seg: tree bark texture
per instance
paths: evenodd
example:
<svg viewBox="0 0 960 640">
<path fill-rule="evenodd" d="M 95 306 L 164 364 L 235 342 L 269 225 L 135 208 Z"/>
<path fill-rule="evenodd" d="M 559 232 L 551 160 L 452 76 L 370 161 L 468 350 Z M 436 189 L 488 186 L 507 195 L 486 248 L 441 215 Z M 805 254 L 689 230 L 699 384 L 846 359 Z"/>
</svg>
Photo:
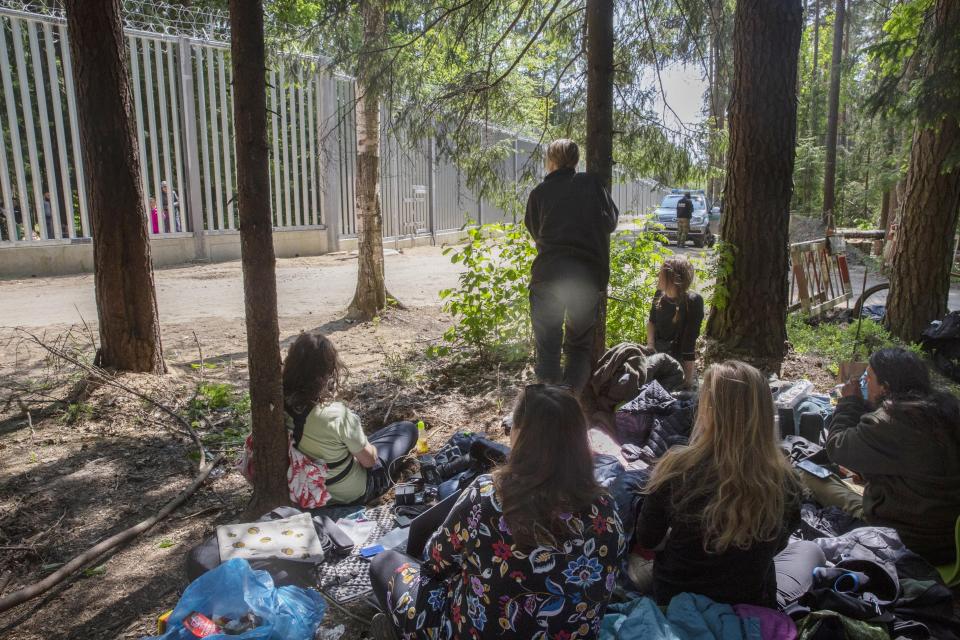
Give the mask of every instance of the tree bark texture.
<svg viewBox="0 0 960 640">
<path fill-rule="evenodd" d="M 586 171 L 599 175 L 605 187 L 610 191 L 612 184 L 613 150 L 613 94 L 614 72 L 613 56 L 614 48 L 614 0 L 586 0 L 587 82 Z M 592 353 L 595 364 L 605 351 L 607 301 L 605 295 L 601 297 Z"/>
<path fill-rule="evenodd" d="M 66 7 L 70 52 L 73 59 L 72 73 L 76 87 L 85 174 L 93 236 L 95 294 L 98 313 L 100 343 L 99 362 L 102 366 L 127 371 L 165 373 L 149 243 L 143 208 L 138 148 L 131 108 L 131 92 L 124 55 L 126 41 L 122 32 L 120 0 L 91 1 L 67 0 Z"/>
<path fill-rule="evenodd" d="M 721 223 L 721 237 L 733 247 L 734 255 L 728 273 L 719 274 L 718 285 L 726 288 L 730 296 L 723 308 L 713 307 L 707 325 L 707 361 L 715 361 L 735 356 L 768 371 L 778 371 L 785 352 L 788 285 L 788 231 L 797 128 L 796 78 L 803 20 L 800 0 L 738 0 L 734 18 L 732 95 L 728 114 L 729 143 L 726 186 L 724 192 L 725 211 Z"/>
<path fill-rule="evenodd" d="M 886 316 L 889 328 L 893 334 L 904 340 L 915 341 L 930 322 L 946 315 L 951 270 L 954 254 L 954 240 L 960 206 L 960 168 L 953 162 L 960 147 L 960 124 L 953 113 L 945 115 L 935 126 L 920 127 L 914 134 L 906 180 L 901 199 L 900 224 L 893 260 Z M 946 49 L 960 46 L 955 36 L 960 30 L 960 4 L 954 0 L 937 0 L 931 18 L 934 24 L 925 26 L 939 33 L 954 35 L 936 39 L 931 50 L 924 54 L 927 60 L 925 73 L 950 74 L 955 77 L 939 79 L 947 86 L 960 84 L 960 74 L 954 65 L 937 65 L 938 60 L 950 59 Z"/>
<path fill-rule="evenodd" d="M 254 493 L 247 511 L 251 514 L 261 514 L 279 505 L 290 503 L 286 477 L 288 460 L 281 373 L 275 268 L 268 162 L 265 47 L 262 0 L 230 0 L 232 70 L 234 79 L 233 100 L 237 162 L 237 200 L 239 215 L 245 307 L 254 463 Z"/>
<path fill-rule="evenodd" d="M 828 108 L 825 161 L 824 166 L 824 190 L 822 214 L 822 221 L 829 228 L 834 226 L 837 145 L 838 139 L 839 104 L 844 34 L 845 12 L 845 0 L 837 0 L 836 4 L 832 51 L 830 84 L 828 100 Z"/>
<path fill-rule="evenodd" d="M 353 319 L 370 320 L 386 307 L 387 295 L 385 282 L 379 170 L 380 152 L 380 88 L 376 78 L 377 68 L 375 51 L 384 47 L 385 30 L 383 0 L 362 0 L 361 7 L 363 22 L 363 47 L 358 66 L 356 110 L 357 144 L 356 203 L 358 230 L 358 273 L 355 294 L 347 313 Z"/>
</svg>

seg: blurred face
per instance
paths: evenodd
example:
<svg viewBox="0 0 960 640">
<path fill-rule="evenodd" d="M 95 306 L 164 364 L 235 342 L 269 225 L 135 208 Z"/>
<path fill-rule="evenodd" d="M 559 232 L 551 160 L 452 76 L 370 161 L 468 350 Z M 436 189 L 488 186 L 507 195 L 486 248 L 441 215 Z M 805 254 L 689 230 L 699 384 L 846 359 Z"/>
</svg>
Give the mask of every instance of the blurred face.
<svg viewBox="0 0 960 640">
<path fill-rule="evenodd" d="M 546 173 L 550 173 L 558 169 L 557 165 L 548 157 L 545 162 Z"/>
<path fill-rule="evenodd" d="M 881 398 L 888 393 L 889 389 L 886 385 L 880 383 L 872 367 L 868 366 L 866 370 L 867 394 L 868 401 L 873 404 L 878 404 Z"/>
</svg>

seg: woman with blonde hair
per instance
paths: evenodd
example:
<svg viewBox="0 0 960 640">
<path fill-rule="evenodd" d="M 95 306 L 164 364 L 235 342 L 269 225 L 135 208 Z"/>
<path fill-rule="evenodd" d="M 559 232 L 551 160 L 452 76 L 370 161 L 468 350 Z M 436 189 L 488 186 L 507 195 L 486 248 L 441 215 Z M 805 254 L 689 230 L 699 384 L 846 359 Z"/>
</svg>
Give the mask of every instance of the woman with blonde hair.
<svg viewBox="0 0 960 640">
<path fill-rule="evenodd" d="M 672 256 L 663 261 L 658 277 L 657 290 L 652 302 L 647 328 L 647 345 L 660 353 L 667 353 L 680 362 L 683 366 L 685 386 L 689 387 L 693 383 L 696 345 L 704 315 L 704 301 L 698 293 L 689 290 L 695 275 L 693 266 L 684 256 Z"/>
<path fill-rule="evenodd" d="M 698 411 L 689 445 L 673 447 L 659 461 L 646 488 L 647 494 L 638 520 L 637 537 L 642 548 L 663 548 L 657 552 L 653 570 L 655 599 L 666 605 L 674 595 L 684 592 L 699 593 L 719 602 L 774 607 L 778 604 L 778 585 L 781 607 L 808 589 L 813 568 L 823 563 L 823 556 L 815 544 L 802 542 L 790 550 L 791 561 L 775 568 L 774 557 L 786 547 L 790 534 L 799 526 L 799 481 L 779 447 L 774 434 L 773 403 L 767 380 L 756 368 L 737 360 L 716 364 L 706 371 L 700 393 Z"/>
</svg>

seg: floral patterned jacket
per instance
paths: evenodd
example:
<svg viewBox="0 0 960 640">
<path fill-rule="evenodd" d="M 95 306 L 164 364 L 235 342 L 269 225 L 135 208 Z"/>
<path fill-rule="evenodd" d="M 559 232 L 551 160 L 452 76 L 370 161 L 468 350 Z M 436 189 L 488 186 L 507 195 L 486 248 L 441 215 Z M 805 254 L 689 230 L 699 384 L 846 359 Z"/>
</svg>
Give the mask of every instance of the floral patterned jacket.
<svg viewBox="0 0 960 640">
<path fill-rule="evenodd" d="M 427 543 L 424 562 L 417 575 L 413 564 L 398 575 L 404 583 L 418 586 L 417 593 L 398 597 L 395 584 L 393 612 L 402 630 L 422 638 L 529 638 L 535 640 L 597 638 L 602 616 L 613 590 L 625 544 L 622 525 L 611 497 L 601 497 L 586 512 L 561 515 L 566 530 L 550 545 L 544 544 L 526 552 L 515 547 L 490 475 L 479 476 L 456 502 L 443 524 Z"/>
</svg>

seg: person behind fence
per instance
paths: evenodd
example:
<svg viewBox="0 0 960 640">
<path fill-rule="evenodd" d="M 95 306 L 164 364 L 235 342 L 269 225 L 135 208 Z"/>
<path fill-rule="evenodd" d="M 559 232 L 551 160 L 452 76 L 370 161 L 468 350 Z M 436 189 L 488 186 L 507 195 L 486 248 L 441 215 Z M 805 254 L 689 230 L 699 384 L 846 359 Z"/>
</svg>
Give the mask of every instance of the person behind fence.
<svg viewBox="0 0 960 640">
<path fill-rule="evenodd" d="M 693 266 L 684 256 L 672 256 L 663 261 L 658 277 L 657 291 L 654 296 L 647 325 L 647 344 L 659 353 L 667 353 L 682 364 L 684 373 L 684 384 L 688 387 L 693 384 L 695 367 L 696 346 L 704 316 L 704 300 L 698 293 L 689 290 L 695 275 Z"/>
<path fill-rule="evenodd" d="M 422 562 L 394 551 L 383 552 L 372 561 L 371 576 L 374 592 L 384 612 L 374 618 L 374 638 L 408 637 L 413 638 L 595 638 L 615 583 L 625 540 L 613 499 L 595 483 L 585 417 L 576 399 L 567 389 L 538 383 L 524 389 L 515 407 L 509 460 L 491 475 L 481 475 L 464 491 L 426 545 Z"/>
<path fill-rule="evenodd" d="M 359 417 L 341 402 L 334 400 L 339 386 L 345 378 L 346 370 L 332 342 L 319 331 L 301 333 L 292 344 L 283 365 L 282 376 L 285 409 L 289 417 L 288 425 L 293 431 L 293 440 L 300 451 L 314 459 L 323 459 L 329 468 L 325 483 L 330 495 L 328 504 L 367 503 L 384 494 L 391 486 L 391 475 L 397 475 L 396 462 L 411 452 L 417 441 L 417 428 L 411 421 L 396 422 L 368 436 L 364 432 Z"/>
<path fill-rule="evenodd" d="M 161 202 L 163 213 L 164 223 L 167 232 L 181 232 L 181 224 L 179 210 L 179 198 L 176 191 L 170 189 L 167 181 L 161 181 Z M 171 229 L 170 222 L 171 213 L 173 218 L 174 227 Z"/>
<path fill-rule="evenodd" d="M 653 567 L 653 589 L 656 602 L 664 606 L 677 594 L 688 592 L 704 595 L 718 602 L 777 608 L 798 599 L 812 584 L 812 569 L 825 563 L 822 552 L 813 542 L 801 541 L 787 547 L 789 536 L 800 524 L 800 482 L 778 446 L 774 433 L 773 403 L 766 378 L 755 368 L 740 361 L 727 361 L 708 368 L 701 388 L 696 418 L 689 445 L 672 447 L 657 463 L 647 485 L 635 536 L 640 547 L 656 551 Z"/>
<path fill-rule="evenodd" d="M 575 171 L 580 157 L 577 144 L 568 138 L 551 142 L 546 151 L 547 176 L 532 191 L 528 199 L 524 222 L 536 245 L 537 255 L 532 265 L 529 289 L 532 323 L 536 349 L 536 375 L 541 382 L 566 384 L 579 394 L 591 374 L 591 349 L 597 323 L 600 299 L 606 292 L 609 276 L 609 236 L 616 229 L 619 212 L 599 176 Z M 561 349 L 566 359 L 565 369 L 561 372 Z"/>
<path fill-rule="evenodd" d="M 960 512 L 960 404 L 954 395 L 933 390 L 926 364 L 915 354 L 899 347 L 878 350 L 870 357 L 863 389 L 859 380 L 853 380 L 844 385 L 830 426 L 825 448 L 830 460 L 858 474 L 866 483 L 862 496 L 835 476 L 822 479 L 803 473 L 803 480 L 822 504 L 839 507 L 872 525 L 896 528 L 903 544 L 935 565 L 951 563 L 955 560 L 955 525 Z"/>
<path fill-rule="evenodd" d="M 676 209 L 677 231 L 677 247 L 685 247 L 690 228 L 690 221 L 692 217 L 694 206 L 690 192 L 686 192 L 678 202 Z"/>
</svg>

